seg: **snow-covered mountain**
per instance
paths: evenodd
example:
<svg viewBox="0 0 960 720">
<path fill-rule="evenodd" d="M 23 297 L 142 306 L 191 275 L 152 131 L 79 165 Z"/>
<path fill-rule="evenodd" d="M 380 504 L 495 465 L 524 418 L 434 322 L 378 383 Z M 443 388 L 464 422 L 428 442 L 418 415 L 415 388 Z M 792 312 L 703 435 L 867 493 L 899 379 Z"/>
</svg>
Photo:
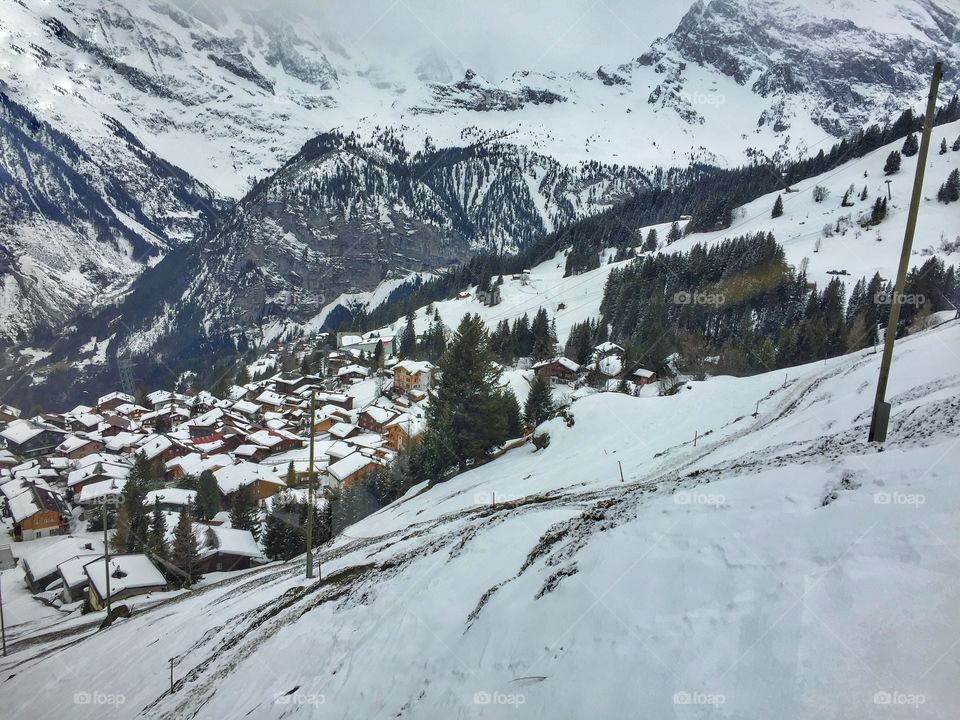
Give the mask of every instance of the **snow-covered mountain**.
<svg viewBox="0 0 960 720">
<path fill-rule="evenodd" d="M 593 394 L 572 403 L 573 424 L 558 418 L 543 427 L 553 441 L 538 453 L 528 444 L 432 488 L 415 487 L 402 499 L 350 527 L 319 552 L 320 579 L 305 580 L 303 557 L 230 576 L 214 574 L 186 594 L 131 599 L 132 616 L 98 632 L 99 617 L 59 615 L 52 626 L 29 621 L 41 610 L 29 595 L 18 607 L 14 573 L 5 572 L 9 656 L 1 661 L 5 707 L 15 716 L 157 718 L 481 718 L 526 717 L 787 718 L 795 720 L 884 716 L 952 720 L 960 707 L 956 678 L 958 513 L 960 494 L 955 478 L 960 382 L 950 348 L 960 344 L 960 326 L 955 322 L 898 341 L 888 395 L 894 409 L 885 445 L 866 442 L 880 355 L 871 350 L 751 378 L 721 377 L 689 383 L 674 397 Z"/>
</svg>

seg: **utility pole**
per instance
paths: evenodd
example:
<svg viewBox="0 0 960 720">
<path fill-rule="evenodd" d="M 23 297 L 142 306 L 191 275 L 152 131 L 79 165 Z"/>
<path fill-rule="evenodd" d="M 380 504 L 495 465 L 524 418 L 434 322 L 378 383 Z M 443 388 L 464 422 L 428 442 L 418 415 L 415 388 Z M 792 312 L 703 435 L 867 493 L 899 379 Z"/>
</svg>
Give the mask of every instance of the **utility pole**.
<svg viewBox="0 0 960 720">
<path fill-rule="evenodd" d="M 900 305 L 903 295 L 922 194 L 923 181 L 929 148 L 940 81 L 943 73 L 943 63 L 938 61 L 934 68 L 919 151 L 912 197 L 908 215 L 904 239 L 898 272 L 894 287 L 886 329 L 884 346 L 871 424 L 868 438 L 870 442 L 885 442 L 891 407 L 885 400 L 886 390 L 900 313 Z"/>
<path fill-rule="evenodd" d="M 2 638 L 2 656 L 6 657 L 7 653 L 6 650 L 5 627 L 3 612 L 2 589 L 2 576 L 0 576 L 0 638 Z"/>
<path fill-rule="evenodd" d="M 106 580 L 106 609 L 108 622 L 111 614 L 111 597 L 110 584 L 109 555 L 108 528 L 107 517 L 107 494 L 104 494 L 102 510 L 102 520 L 104 536 L 105 582 Z"/>
<path fill-rule="evenodd" d="M 306 579 L 314 578 L 313 569 L 313 559 L 312 555 L 313 535 L 314 495 L 314 457 L 315 423 L 315 390 L 311 390 L 309 437 L 310 438 L 308 484 L 308 502 L 306 524 Z"/>
</svg>

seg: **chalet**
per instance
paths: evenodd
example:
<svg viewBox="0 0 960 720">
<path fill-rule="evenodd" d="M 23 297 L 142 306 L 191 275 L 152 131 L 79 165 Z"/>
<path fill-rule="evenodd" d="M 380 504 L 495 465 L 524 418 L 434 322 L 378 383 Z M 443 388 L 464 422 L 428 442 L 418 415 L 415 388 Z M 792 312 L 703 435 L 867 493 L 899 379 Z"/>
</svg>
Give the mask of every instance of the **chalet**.
<svg viewBox="0 0 960 720">
<path fill-rule="evenodd" d="M 182 456 L 191 453 L 191 448 L 178 442 L 166 435 L 150 435 L 138 446 L 137 452 L 142 453 L 145 458 L 150 461 L 157 461 L 164 463 L 176 457 Z"/>
<path fill-rule="evenodd" d="M 32 553 L 27 557 L 21 558 L 20 563 L 24 572 L 24 581 L 33 593 L 38 593 L 43 591 L 59 577 L 58 566 L 71 558 L 86 557 L 91 560 L 102 555 L 103 551 L 102 543 L 95 539 L 77 538 L 68 536 L 54 542 L 39 552 Z"/>
<path fill-rule="evenodd" d="M 15 541 L 33 540 L 37 538 L 64 534 L 69 531 L 70 510 L 62 496 L 43 481 L 15 480 L 3 485 L 3 494 L 6 500 L 6 509 L 14 524 L 13 533 Z"/>
<path fill-rule="evenodd" d="M 268 454 L 272 454 L 284 452 L 302 447 L 304 443 L 301 437 L 284 430 L 275 430 L 261 429 L 247 436 L 247 442 L 263 447 L 268 448 Z"/>
<path fill-rule="evenodd" d="M 254 402 L 246 400 L 238 400 L 232 405 L 231 409 L 243 416 L 248 420 L 252 420 L 260 414 L 261 410 L 261 406 Z"/>
<path fill-rule="evenodd" d="M 358 416 L 357 423 L 363 429 L 379 434 L 383 434 L 386 425 L 397 416 L 396 412 L 376 405 L 372 405 L 360 412 Z"/>
<path fill-rule="evenodd" d="M 93 508 L 101 505 L 106 501 L 109 506 L 115 507 L 119 505 L 122 499 L 124 488 L 127 480 L 121 479 L 108 479 L 92 483 L 86 483 L 75 497 L 75 502 L 82 507 Z"/>
<path fill-rule="evenodd" d="M 281 490 L 285 485 L 282 472 L 274 472 L 270 467 L 243 461 L 224 467 L 214 472 L 221 495 L 221 507 L 228 508 L 236 491 L 241 487 L 247 487 L 254 502 L 259 502 Z"/>
<path fill-rule="evenodd" d="M 246 461 L 258 463 L 266 459 L 271 453 L 270 449 L 264 446 L 248 443 L 237 446 L 233 451 L 234 456 L 239 459 Z"/>
<path fill-rule="evenodd" d="M 62 562 L 56 568 L 62 585 L 61 600 L 65 603 L 74 603 L 83 599 L 88 589 L 89 580 L 84 570 L 85 565 L 95 560 L 103 558 L 103 555 L 91 554 L 78 555 Z"/>
<path fill-rule="evenodd" d="M 254 400 L 260 407 L 262 412 L 272 411 L 277 412 L 281 411 L 287 402 L 287 398 L 272 391 L 263 391 Z"/>
<path fill-rule="evenodd" d="M 104 442 L 82 435 L 69 435 L 56 447 L 55 451 L 61 456 L 72 460 L 79 459 L 92 454 L 100 452 L 104 447 Z"/>
<path fill-rule="evenodd" d="M 131 470 L 130 466 L 122 463 L 121 458 L 101 455 L 92 455 L 82 460 L 92 458 L 96 461 L 78 467 L 67 474 L 67 487 L 77 496 L 86 485 L 111 479 L 118 480 L 126 480 Z M 100 458 L 109 458 L 104 461 Z"/>
<path fill-rule="evenodd" d="M 328 431 L 334 425 L 341 422 L 350 422 L 350 415 L 335 405 L 327 404 L 316 411 L 314 415 L 314 428 L 316 433 L 323 433 Z"/>
<path fill-rule="evenodd" d="M 316 393 L 315 398 L 316 404 L 333 405 L 342 409 L 349 411 L 353 409 L 353 397 L 344 393 Z"/>
<path fill-rule="evenodd" d="M 179 512 L 186 508 L 191 506 L 195 501 L 197 492 L 193 490 L 177 488 L 163 488 L 163 489 L 147 492 L 144 499 L 144 503 L 148 508 L 152 508 L 158 503 L 161 510 L 166 511 Z"/>
<path fill-rule="evenodd" d="M 368 474 L 376 470 L 380 465 L 370 457 L 360 452 L 355 452 L 340 460 L 331 464 L 327 469 L 328 474 L 335 479 L 341 487 L 347 486 L 357 481 Z"/>
<path fill-rule="evenodd" d="M 647 370 L 642 368 L 638 368 L 631 373 L 631 378 L 636 385 L 641 386 L 657 381 L 657 374 L 653 371 Z"/>
<path fill-rule="evenodd" d="M 125 432 L 134 432 L 140 429 L 138 425 L 134 420 L 116 415 L 112 414 L 104 417 L 102 422 L 99 426 L 100 435 L 105 438 L 114 437 Z"/>
<path fill-rule="evenodd" d="M 48 426 L 38 424 L 28 420 L 19 419 L 10 422 L 0 435 L 6 442 L 7 448 L 15 455 L 26 458 L 35 457 L 51 453 L 64 438 L 64 433 L 58 429 Z"/>
<path fill-rule="evenodd" d="M 338 333 L 337 337 L 338 347 L 356 357 L 363 353 L 370 356 L 375 356 L 378 344 L 382 349 L 382 357 L 386 359 L 393 356 L 396 352 L 396 341 L 394 336 L 380 336 L 373 331 L 360 336 L 353 333 Z"/>
<path fill-rule="evenodd" d="M 620 346 L 614 343 L 607 341 L 595 346 L 594 351 L 594 357 L 599 359 L 600 358 L 607 357 L 613 355 L 622 356 L 624 349 Z"/>
<path fill-rule="evenodd" d="M 97 412 L 102 414 L 107 411 L 113 411 L 123 405 L 133 405 L 135 402 L 135 398 L 128 394 L 121 392 L 113 392 L 100 397 L 97 401 L 96 408 Z"/>
<path fill-rule="evenodd" d="M 194 525 L 194 531 L 198 538 L 199 554 L 204 572 L 226 572 L 247 569 L 255 565 L 263 564 L 266 560 L 255 539 L 249 530 L 232 529 L 216 526 Z"/>
<path fill-rule="evenodd" d="M 5 404 L 0 404 L 0 426 L 11 423 L 20 417 L 21 412 L 18 408 Z"/>
<path fill-rule="evenodd" d="M 362 428 L 352 424 L 340 422 L 333 425 L 328 432 L 331 437 L 341 440 L 353 437 L 362 433 Z"/>
<path fill-rule="evenodd" d="M 145 438 L 145 434 L 122 431 L 112 436 L 104 438 L 105 444 L 105 450 L 111 453 L 118 453 L 127 454 L 132 452 Z"/>
<path fill-rule="evenodd" d="M 67 429 L 76 432 L 89 432 L 96 431 L 103 421 L 103 417 L 99 415 L 90 413 L 81 413 L 76 415 L 68 415 L 67 420 Z"/>
<path fill-rule="evenodd" d="M 314 385 L 321 386 L 322 380 L 319 376 L 305 375 L 298 375 L 284 374 L 273 378 L 274 390 L 278 393 L 288 395 L 296 394 L 303 387 Z"/>
<path fill-rule="evenodd" d="M 425 428 L 426 424 L 423 418 L 409 413 L 403 413 L 392 420 L 386 425 L 387 447 L 398 452 L 407 448 L 419 441 Z"/>
<path fill-rule="evenodd" d="M 188 475 L 197 476 L 207 470 L 214 472 L 233 463 L 232 459 L 226 452 L 207 456 L 195 452 L 172 459 L 165 464 L 166 474 L 171 481 L 179 481 Z"/>
<path fill-rule="evenodd" d="M 404 393 L 414 390 L 426 391 L 429 387 L 434 369 L 434 365 L 425 361 L 418 362 L 407 360 L 402 360 L 393 367 L 394 387 Z"/>
<path fill-rule="evenodd" d="M 94 610 L 104 609 L 109 582 L 109 594 L 113 602 L 166 589 L 167 583 L 163 575 L 156 567 L 147 555 L 140 554 L 109 556 L 109 567 L 105 558 L 97 558 L 83 566 L 87 577 L 88 587 L 87 597 L 90 605 Z"/>
<path fill-rule="evenodd" d="M 533 370 L 537 376 L 555 382 L 560 382 L 571 383 L 576 380 L 580 367 L 577 363 L 565 357 L 559 357 L 549 360 L 543 361 L 533 365 Z"/>
<path fill-rule="evenodd" d="M 337 371 L 337 380 L 341 382 L 348 383 L 356 382 L 366 379 L 370 374 L 370 369 L 360 365 L 353 364 L 342 368 Z"/>
</svg>

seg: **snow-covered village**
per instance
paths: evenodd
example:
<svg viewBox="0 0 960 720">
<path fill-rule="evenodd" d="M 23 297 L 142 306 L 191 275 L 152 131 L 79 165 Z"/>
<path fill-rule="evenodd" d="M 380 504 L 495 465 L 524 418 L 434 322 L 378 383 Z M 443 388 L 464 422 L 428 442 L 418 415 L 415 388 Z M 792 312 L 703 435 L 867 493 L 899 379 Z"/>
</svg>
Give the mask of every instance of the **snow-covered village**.
<svg viewBox="0 0 960 720">
<path fill-rule="evenodd" d="M 960 714 L 960 10 L 957 0 L 556 0 L 552 3 L 400 1 L 0 0 L 0 719 L 30 720 L 647 718 L 955 720 Z"/>
</svg>

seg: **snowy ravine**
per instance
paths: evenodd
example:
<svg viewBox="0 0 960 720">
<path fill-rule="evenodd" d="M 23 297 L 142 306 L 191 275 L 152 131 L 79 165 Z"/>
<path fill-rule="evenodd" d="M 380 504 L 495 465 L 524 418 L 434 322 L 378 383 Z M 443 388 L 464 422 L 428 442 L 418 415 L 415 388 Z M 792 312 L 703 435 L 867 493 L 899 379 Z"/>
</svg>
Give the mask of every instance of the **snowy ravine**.
<svg viewBox="0 0 960 720">
<path fill-rule="evenodd" d="M 98 633 L 94 615 L 55 633 L 15 640 L 0 667 L 5 710 L 12 717 L 256 718 L 299 717 L 369 718 L 586 717 L 609 718 L 956 718 L 960 709 L 960 628 L 958 443 L 960 322 L 951 321 L 898 342 L 888 396 L 894 408 L 888 441 L 882 447 L 865 441 L 880 357 L 871 350 L 751 378 L 715 378 L 689 385 L 673 398 L 591 395 L 573 403 L 574 425 L 550 421 L 551 446 L 537 454 L 527 445 L 432 489 L 415 488 L 407 497 L 352 526 L 321 553 L 323 580 L 304 581 L 302 560 L 267 566 L 134 611 L 134 616 Z M 176 688 L 168 689 L 171 657 Z"/>
</svg>

